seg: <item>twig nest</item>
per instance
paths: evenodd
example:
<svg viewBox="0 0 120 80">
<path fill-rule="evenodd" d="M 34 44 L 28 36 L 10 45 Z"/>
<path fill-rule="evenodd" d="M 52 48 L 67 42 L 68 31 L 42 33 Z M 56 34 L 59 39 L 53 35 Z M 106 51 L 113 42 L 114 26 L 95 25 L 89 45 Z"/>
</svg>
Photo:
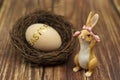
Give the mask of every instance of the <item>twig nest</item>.
<svg viewBox="0 0 120 80">
<path fill-rule="evenodd" d="M 52 65 L 59 64 L 65 62 L 70 54 L 73 53 L 73 52 L 77 45 L 77 40 L 74 38 L 72 36 L 74 30 L 73 27 L 63 16 L 57 15 L 51 12 L 45 11 L 44 11 L 40 10 L 42 11 L 37 11 L 24 16 L 18 20 L 14 26 L 13 27 L 10 33 L 12 43 L 20 52 L 21 50 L 21 54 L 28 60 L 34 63 L 40 64 L 43 65 Z M 60 47 L 59 48 L 55 50 L 47 51 L 39 49 L 36 48 L 29 44 L 29 43 L 26 39 L 26 34 L 25 36 L 27 28 L 33 24 L 37 24 L 35 23 L 39 24 L 37 23 L 44 24 L 50 26 L 57 31 L 61 38 L 62 43 Z M 52 38 L 52 35 L 51 36 Z"/>
</svg>

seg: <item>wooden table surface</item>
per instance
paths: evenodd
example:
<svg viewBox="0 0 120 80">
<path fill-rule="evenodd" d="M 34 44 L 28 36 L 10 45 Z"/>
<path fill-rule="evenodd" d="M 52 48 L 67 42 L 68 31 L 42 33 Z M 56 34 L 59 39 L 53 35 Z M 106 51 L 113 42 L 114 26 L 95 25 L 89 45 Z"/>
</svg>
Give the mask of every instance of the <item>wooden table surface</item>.
<svg viewBox="0 0 120 80">
<path fill-rule="evenodd" d="M 0 51 L 0 80 L 120 80 L 120 15 L 119 11 L 116 10 L 119 8 L 116 8 L 112 0 L 3 0 L 5 1 L 0 0 Z M 76 73 L 73 72 L 72 69 L 74 67 L 73 58 L 75 54 L 74 52 L 69 58 L 67 63 L 62 65 L 46 67 L 40 66 L 26 62 L 22 56 L 19 56 L 20 52 L 14 49 L 10 41 L 9 31 L 11 30 L 16 20 L 17 20 L 22 16 L 26 14 L 35 10 L 35 9 L 39 9 L 52 11 L 57 14 L 65 16 L 74 26 L 76 29 L 81 30 L 82 26 L 85 24 L 87 16 L 88 15 L 90 11 L 97 12 L 100 16 L 98 23 L 94 29 L 100 36 L 101 38 L 101 42 L 96 45 L 95 49 L 96 55 L 99 61 L 99 63 L 93 74 L 90 78 L 86 78 L 84 75 L 84 71 L 80 71 Z M 116 0 L 116 1 L 120 2 L 120 1 Z"/>
</svg>

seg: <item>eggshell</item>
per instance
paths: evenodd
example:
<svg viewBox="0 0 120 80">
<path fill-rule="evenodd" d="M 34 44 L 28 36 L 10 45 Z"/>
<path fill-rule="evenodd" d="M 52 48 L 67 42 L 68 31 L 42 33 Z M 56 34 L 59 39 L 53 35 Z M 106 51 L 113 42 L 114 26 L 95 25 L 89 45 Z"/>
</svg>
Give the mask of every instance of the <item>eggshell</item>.
<svg viewBox="0 0 120 80">
<path fill-rule="evenodd" d="M 38 49 L 45 51 L 49 51 L 58 49 L 61 45 L 62 43 L 61 38 L 59 34 L 55 29 L 48 25 L 40 23 L 35 23 L 37 24 L 33 24 L 28 27 L 25 34 L 26 39 L 29 44 L 35 48 Z"/>
</svg>

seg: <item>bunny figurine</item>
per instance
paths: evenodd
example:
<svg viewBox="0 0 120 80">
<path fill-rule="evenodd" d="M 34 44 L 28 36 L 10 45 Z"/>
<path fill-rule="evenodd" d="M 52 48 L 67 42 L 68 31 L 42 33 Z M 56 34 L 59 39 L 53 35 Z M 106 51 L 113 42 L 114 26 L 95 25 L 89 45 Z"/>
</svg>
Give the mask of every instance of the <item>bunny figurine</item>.
<svg viewBox="0 0 120 80">
<path fill-rule="evenodd" d="M 86 25 L 83 26 L 83 30 L 79 31 L 76 31 L 73 35 L 74 37 L 78 37 L 80 45 L 80 49 L 78 53 L 78 54 L 75 55 L 74 60 L 75 65 L 76 65 L 73 69 L 74 72 L 76 72 L 80 70 L 80 69 L 84 69 L 88 71 L 85 73 L 86 78 L 87 77 L 90 77 L 92 74 L 94 68 L 96 67 L 97 63 L 98 62 L 94 52 L 94 47 L 96 43 L 96 42 L 100 42 L 100 39 L 98 35 L 94 34 L 92 30 L 96 23 L 98 22 L 99 16 L 98 14 L 94 14 L 91 12 L 90 12 L 88 17 L 87 20 Z"/>
</svg>

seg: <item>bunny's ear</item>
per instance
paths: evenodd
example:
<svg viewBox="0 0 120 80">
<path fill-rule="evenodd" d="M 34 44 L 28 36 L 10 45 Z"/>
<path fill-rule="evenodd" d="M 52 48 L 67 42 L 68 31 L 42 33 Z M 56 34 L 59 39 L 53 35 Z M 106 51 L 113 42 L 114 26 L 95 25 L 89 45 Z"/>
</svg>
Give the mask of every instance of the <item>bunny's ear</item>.
<svg viewBox="0 0 120 80">
<path fill-rule="evenodd" d="M 94 13 L 90 12 L 87 19 L 86 26 L 91 26 L 91 21 L 93 14 Z"/>
<path fill-rule="evenodd" d="M 96 24 L 98 22 L 99 16 L 100 15 L 96 14 L 92 17 L 91 22 L 91 27 L 93 28 Z"/>
</svg>

